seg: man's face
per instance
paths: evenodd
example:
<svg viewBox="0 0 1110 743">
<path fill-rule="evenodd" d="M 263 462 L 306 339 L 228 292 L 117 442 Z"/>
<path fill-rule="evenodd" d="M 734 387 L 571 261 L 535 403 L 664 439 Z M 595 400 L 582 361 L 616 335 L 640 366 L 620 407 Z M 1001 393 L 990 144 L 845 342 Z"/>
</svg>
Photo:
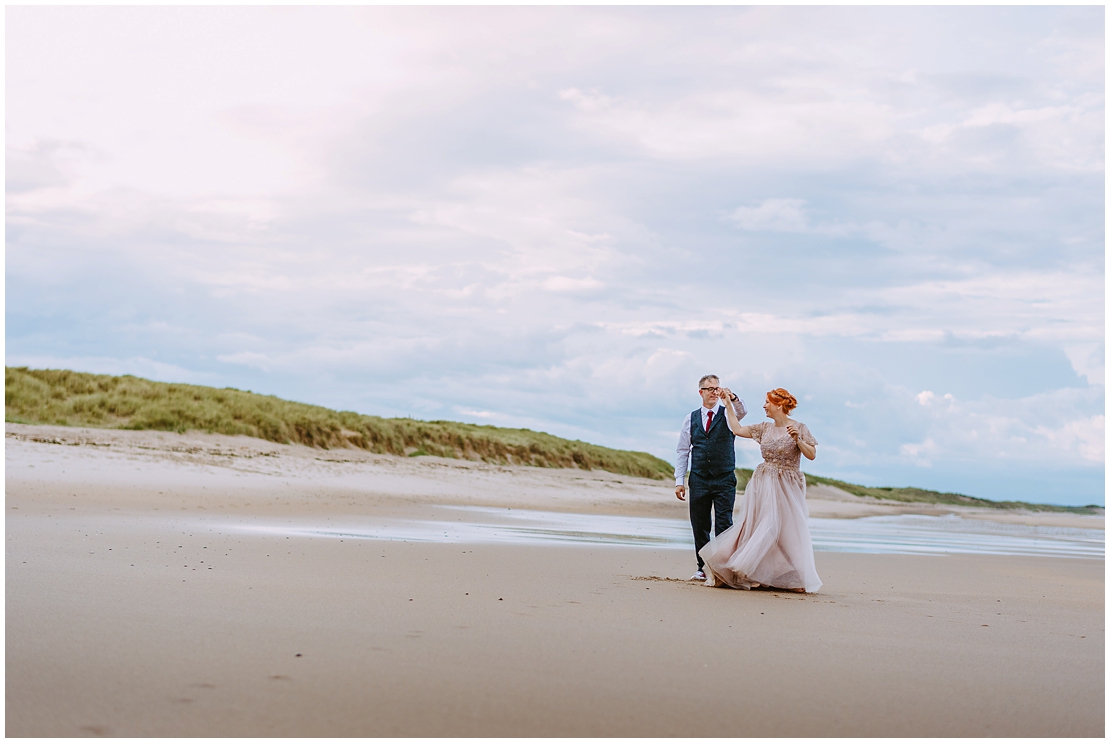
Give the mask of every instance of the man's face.
<svg viewBox="0 0 1110 743">
<path fill-rule="evenodd" d="M 709 408 L 714 407 L 719 401 L 719 379 L 711 378 L 702 383 L 699 390 L 702 400 L 703 406 Z"/>
</svg>

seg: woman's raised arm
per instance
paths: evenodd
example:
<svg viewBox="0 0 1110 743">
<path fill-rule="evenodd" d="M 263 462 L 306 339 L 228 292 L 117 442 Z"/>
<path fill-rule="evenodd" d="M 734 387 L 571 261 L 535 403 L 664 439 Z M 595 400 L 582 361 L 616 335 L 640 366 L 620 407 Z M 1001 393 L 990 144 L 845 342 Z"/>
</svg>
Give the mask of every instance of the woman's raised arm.
<svg viewBox="0 0 1110 743">
<path fill-rule="evenodd" d="M 747 438 L 752 438 L 750 427 L 741 425 L 736 415 L 731 402 L 733 395 L 728 388 L 721 388 L 720 394 L 724 401 L 728 425 L 735 436 Z"/>
</svg>

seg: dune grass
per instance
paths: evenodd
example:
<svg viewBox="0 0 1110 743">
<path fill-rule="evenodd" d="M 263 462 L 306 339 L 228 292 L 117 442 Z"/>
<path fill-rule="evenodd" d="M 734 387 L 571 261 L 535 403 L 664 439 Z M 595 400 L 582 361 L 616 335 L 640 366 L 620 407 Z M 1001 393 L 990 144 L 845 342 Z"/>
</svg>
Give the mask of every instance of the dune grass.
<svg viewBox="0 0 1110 743">
<path fill-rule="evenodd" d="M 5 367 L 6 422 L 177 432 L 193 430 L 233 435 L 245 435 L 281 443 L 294 443 L 323 448 L 355 447 L 376 453 L 414 456 L 427 455 L 539 467 L 593 469 L 661 480 L 673 476 L 673 465 L 647 453 L 616 450 L 524 429 L 516 429 L 443 421 L 422 421 L 405 418 L 383 418 L 321 407 L 235 389 L 157 382 L 132 376 L 98 375 L 65 370 L 35 370 L 24 367 Z"/>
</svg>

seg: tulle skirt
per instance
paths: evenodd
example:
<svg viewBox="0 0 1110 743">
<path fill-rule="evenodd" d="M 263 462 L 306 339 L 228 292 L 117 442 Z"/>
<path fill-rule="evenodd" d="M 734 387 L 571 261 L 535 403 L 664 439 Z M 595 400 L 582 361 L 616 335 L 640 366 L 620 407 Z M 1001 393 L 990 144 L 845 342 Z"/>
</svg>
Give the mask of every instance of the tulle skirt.
<svg viewBox="0 0 1110 743">
<path fill-rule="evenodd" d="M 746 488 L 741 516 L 731 528 L 713 538 L 699 553 L 705 563 L 708 586 L 721 584 L 746 590 L 759 585 L 787 589 L 803 588 L 807 592 L 816 592 L 823 585 L 817 573 L 808 523 L 808 511 L 805 501 L 805 480 L 800 471 L 763 463 L 756 470 Z"/>
</svg>

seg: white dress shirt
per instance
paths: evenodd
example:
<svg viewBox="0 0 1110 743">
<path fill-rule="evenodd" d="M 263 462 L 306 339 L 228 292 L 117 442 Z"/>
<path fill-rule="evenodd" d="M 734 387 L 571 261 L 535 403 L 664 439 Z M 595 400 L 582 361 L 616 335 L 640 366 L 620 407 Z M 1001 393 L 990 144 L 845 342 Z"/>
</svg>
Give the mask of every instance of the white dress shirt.
<svg viewBox="0 0 1110 743">
<path fill-rule="evenodd" d="M 686 416 L 679 434 L 679 439 L 676 451 L 676 460 L 675 477 L 676 485 L 685 485 L 685 478 L 689 465 L 691 447 L 690 430 L 692 413 Z M 733 404 L 733 409 L 738 420 L 742 420 L 747 414 L 746 408 L 742 399 L 738 398 Z M 716 415 L 726 415 L 723 404 L 719 401 L 715 408 L 702 407 L 702 414 L 703 425 L 707 420 L 705 413 L 712 411 Z"/>
</svg>

